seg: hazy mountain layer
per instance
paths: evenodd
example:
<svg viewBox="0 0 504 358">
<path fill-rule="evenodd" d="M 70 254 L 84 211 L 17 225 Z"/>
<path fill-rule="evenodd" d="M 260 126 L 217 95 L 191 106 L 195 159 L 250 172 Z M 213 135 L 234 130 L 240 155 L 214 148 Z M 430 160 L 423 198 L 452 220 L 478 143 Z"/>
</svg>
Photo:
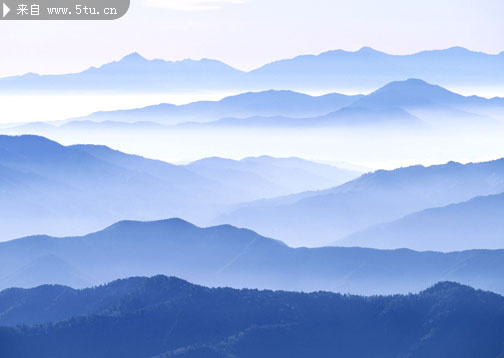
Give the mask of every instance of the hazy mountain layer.
<svg viewBox="0 0 504 358">
<path fill-rule="evenodd" d="M 504 99 L 500 98 L 488 99 L 475 96 L 466 97 L 418 79 L 392 82 L 365 96 L 347 96 L 336 93 L 315 97 L 290 91 L 269 91 L 254 93 L 245 93 L 235 96 L 227 97 L 219 101 L 196 102 L 179 106 L 168 104 L 162 104 L 138 109 L 95 113 L 77 120 L 99 122 L 107 121 L 120 122 L 142 122 L 144 129 L 147 121 L 167 125 L 185 123 L 210 123 L 214 126 L 244 126 L 261 127 L 276 126 L 289 127 L 373 125 L 385 124 L 406 125 L 418 124 L 419 118 L 433 124 L 447 124 L 453 121 L 466 124 L 492 124 L 491 115 L 504 120 Z M 70 129 L 75 127 L 67 125 L 61 129 Z"/>
<path fill-rule="evenodd" d="M 151 220 L 173 217 L 182 217 L 198 222 L 210 220 L 227 206 L 241 202 L 317 188 L 326 188 L 356 177 L 357 173 L 296 159 L 257 158 L 247 160 L 254 163 L 253 167 L 236 162 L 236 167 L 243 167 L 239 173 L 243 180 L 231 180 L 226 169 L 207 165 L 208 176 L 185 167 L 118 152 L 104 146 L 72 146 L 66 147 L 42 137 L 30 136 L 12 137 L 0 135 L 0 191 L 2 195 L 0 202 L 0 241 L 32 234 L 72 235 L 88 233 L 124 219 Z M 298 177 L 292 181 L 293 173 Z M 268 172 L 275 174 L 268 178 Z"/>
<path fill-rule="evenodd" d="M 423 127 L 422 121 L 405 111 L 399 108 L 375 109 L 370 109 L 359 107 L 346 107 L 322 116 L 310 118 L 292 118 L 280 116 L 274 117 L 225 118 L 215 121 L 207 123 L 185 123 L 180 126 L 198 128 L 241 128 L 239 127 L 266 128 L 276 127 L 283 128 L 303 128 L 336 127 L 351 128 L 355 129 L 380 126 L 382 128 L 385 126 L 392 128 L 413 127 Z"/>
<path fill-rule="evenodd" d="M 477 196 L 504 193 L 504 159 L 481 163 L 462 164 L 451 162 L 447 164 L 427 167 L 416 166 L 387 171 L 382 170 L 371 173 L 338 187 L 322 191 L 308 192 L 285 197 L 245 204 L 233 211 L 218 218 L 215 222 L 250 228 L 264 235 L 277 238 L 293 245 L 305 245 L 309 243 L 314 246 L 326 243 L 333 243 L 346 236 L 374 225 L 392 221 L 421 210 L 467 201 Z M 439 242 L 437 238 L 426 235 L 420 244 L 406 240 L 403 245 L 396 242 L 394 246 L 407 247 L 411 244 L 416 248 L 429 249 L 440 249 L 451 251 L 460 249 L 495 248 L 496 242 L 491 238 L 480 237 L 473 241 L 467 240 Z M 452 222 L 467 220 L 464 215 L 452 217 Z M 485 227 L 485 230 L 496 230 L 497 226 Z M 484 227 L 486 221 L 480 216 L 484 220 L 479 224 Z M 373 246 L 386 247 L 374 242 Z M 437 226 L 431 226 L 433 231 L 438 230 Z M 437 222 L 440 227 L 444 224 Z"/>
<path fill-rule="evenodd" d="M 351 104 L 361 97 L 360 95 L 350 96 L 335 93 L 316 97 L 290 91 L 266 91 L 262 92 L 250 92 L 228 97 L 218 101 L 205 101 L 195 102 L 183 105 L 161 104 L 130 110 L 103 112 L 97 112 L 80 120 L 132 122 L 150 121 L 168 125 L 186 122 L 208 122 L 227 117 L 236 117 L 243 118 L 253 116 L 289 116 L 293 117 L 320 116 L 340 109 Z"/>
<path fill-rule="evenodd" d="M 452 280 L 500 293 L 504 292 L 502 273 L 504 269 L 504 251 L 467 251 L 454 253 L 416 252 L 408 250 L 382 251 L 372 249 L 327 247 L 311 249 L 301 248 L 297 249 L 291 248 L 278 241 L 265 238 L 251 231 L 227 226 L 202 229 L 178 219 L 154 222 L 121 222 L 99 232 L 82 237 L 64 238 L 36 236 L 0 243 L 0 287 L 32 287 L 46 283 L 54 283 L 80 287 L 86 287 L 129 276 L 165 274 L 178 276 L 196 283 L 213 286 L 229 286 L 239 288 L 262 288 L 304 291 L 326 290 L 364 294 L 379 294 L 416 292 L 439 281 Z"/>
<path fill-rule="evenodd" d="M 445 207 L 429 209 L 412 214 L 393 222 L 376 226 L 362 232 L 353 234 L 337 243 L 336 245 L 370 247 L 385 249 L 390 249 L 406 247 L 416 250 L 430 250 L 445 251 L 464 250 L 470 247 L 483 247 L 491 249 L 499 249 L 504 247 L 504 194 L 500 194 L 475 198 L 463 203 L 450 205 Z"/>
</svg>

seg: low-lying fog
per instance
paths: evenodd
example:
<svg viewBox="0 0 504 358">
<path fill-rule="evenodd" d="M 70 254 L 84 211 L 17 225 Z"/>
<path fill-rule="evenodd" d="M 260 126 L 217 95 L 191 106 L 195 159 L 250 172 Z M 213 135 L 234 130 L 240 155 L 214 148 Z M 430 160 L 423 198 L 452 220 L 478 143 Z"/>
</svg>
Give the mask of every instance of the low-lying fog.
<svg viewBox="0 0 504 358">
<path fill-rule="evenodd" d="M 426 125 L 408 126 L 376 125 L 314 128 L 270 127 L 266 128 L 228 127 L 197 127 L 143 125 L 121 125 L 77 126 L 73 128 L 30 127 L 8 128 L 26 122 L 58 121 L 90 114 L 96 111 L 135 108 L 164 102 L 178 104 L 201 100 L 218 100 L 230 93 L 173 93 L 171 94 L 82 96 L 76 95 L 30 96 L 4 96 L 0 108 L 0 134 L 35 134 L 45 136 L 66 145 L 85 143 L 90 144 L 103 144 L 124 152 L 175 163 L 185 163 L 202 158 L 214 156 L 236 159 L 252 156 L 268 155 L 278 157 L 288 157 L 293 156 L 333 164 L 344 162 L 375 169 L 380 168 L 389 169 L 416 164 L 430 165 L 450 161 L 471 162 L 504 157 L 502 142 L 504 131 L 504 115 L 502 110 L 488 110 L 479 118 L 448 118 L 442 114 L 412 112 Z"/>
<path fill-rule="evenodd" d="M 473 161 L 482 161 L 504 157 L 504 148 L 501 141 L 504 136 L 504 126 L 488 128 L 459 128 L 450 126 L 433 129 L 380 129 L 376 127 L 362 128 L 337 128 L 295 129 L 273 128 L 265 129 L 249 128 L 233 129 L 227 128 L 191 129 L 174 127 L 145 129 L 129 128 L 124 129 L 68 130 L 48 129 L 34 130 L 2 130 L 7 134 L 39 134 L 66 145 L 83 143 L 90 144 L 103 144 L 124 152 L 162 160 L 173 163 L 185 163 L 205 157 L 215 156 L 234 159 L 239 159 L 250 156 L 268 155 L 278 157 L 289 157 L 294 156 L 336 165 L 340 162 L 346 162 L 370 168 L 392 169 L 397 167 L 418 164 L 430 165 L 450 161 L 468 162 Z"/>
</svg>

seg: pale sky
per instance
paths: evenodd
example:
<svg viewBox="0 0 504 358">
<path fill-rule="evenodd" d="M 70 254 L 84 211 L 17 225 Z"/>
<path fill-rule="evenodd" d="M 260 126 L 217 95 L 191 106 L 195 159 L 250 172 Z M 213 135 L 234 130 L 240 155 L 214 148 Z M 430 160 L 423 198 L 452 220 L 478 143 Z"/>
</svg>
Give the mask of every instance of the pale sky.
<svg viewBox="0 0 504 358">
<path fill-rule="evenodd" d="M 318 53 L 334 49 L 356 50 L 364 46 L 395 54 L 406 54 L 428 49 L 439 49 L 458 46 L 489 53 L 504 52 L 504 0 L 276 0 L 132 0 L 132 5 L 127 15 L 120 20 L 101 22 L 25 22 L 0 21 L 1 46 L 0 51 L 0 77 L 28 72 L 47 73 L 62 73 L 75 72 L 118 59 L 134 50 L 148 58 L 162 58 L 168 60 L 210 58 L 221 60 L 237 68 L 248 70 L 278 59 L 289 58 L 301 54 Z"/>
</svg>

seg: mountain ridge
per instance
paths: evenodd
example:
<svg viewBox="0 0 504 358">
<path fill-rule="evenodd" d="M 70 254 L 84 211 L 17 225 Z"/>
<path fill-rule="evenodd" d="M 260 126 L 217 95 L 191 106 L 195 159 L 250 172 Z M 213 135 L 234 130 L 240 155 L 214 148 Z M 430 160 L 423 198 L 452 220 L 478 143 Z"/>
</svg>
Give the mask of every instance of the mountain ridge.
<svg viewBox="0 0 504 358">
<path fill-rule="evenodd" d="M 314 57 L 335 54 L 355 54 L 364 52 L 392 56 L 404 57 L 437 53 L 448 53 L 459 52 L 496 57 L 504 55 L 504 51 L 495 54 L 472 50 L 459 46 L 455 46 L 442 49 L 423 50 L 421 51 L 408 54 L 393 54 L 378 50 L 368 46 L 364 46 L 356 51 L 349 51 L 341 49 L 323 51 L 317 54 L 308 54 L 300 55 L 267 63 L 249 71 L 248 72 L 254 71 L 270 64 L 274 64 L 279 62 L 308 57 Z M 68 74 L 76 74 L 91 69 L 98 69 L 105 65 L 112 63 L 116 63 L 133 59 L 147 62 L 154 61 L 160 61 L 170 63 L 178 63 L 188 61 L 200 62 L 209 61 L 215 61 L 225 64 L 225 63 L 219 60 L 206 58 L 196 59 L 187 58 L 180 60 L 169 60 L 160 58 L 148 59 L 136 51 L 134 51 L 121 57 L 120 59 L 97 66 L 91 66 L 79 72 L 73 72 Z M 56 74 L 43 74 L 28 72 L 23 74 L 0 77 L 0 79 L 27 76 L 53 76 Z M 238 71 L 245 72 L 234 67 L 227 64 L 226 65 Z"/>
<path fill-rule="evenodd" d="M 8 87 L 13 91 L 24 92 L 32 90 L 100 91 L 120 91 L 133 92 L 141 87 L 143 91 L 153 92 L 172 91 L 176 89 L 223 90 L 252 89 L 256 90 L 289 88 L 295 90 L 340 90 L 346 88 L 366 90 L 394 80 L 413 77 L 418 77 L 447 86 L 454 85 L 458 86 L 470 83 L 476 88 L 493 85 L 504 76 L 500 55 L 487 54 L 459 48 L 451 48 L 443 50 L 429 50 L 407 55 L 392 55 L 365 47 L 355 52 L 338 50 L 325 52 L 315 55 L 304 55 L 269 63 L 247 72 L 236 69 L 217 60 L 184 60 L 180 61 L 148 60 L 135 53 L 125 56 L 120 60 L 69 75 L 32 75 L 16 76 L 0 79 L 0 90 L 6 91 Z M 133 67 L 141 64 L 152 69 L 164 68 L 162 72 L 157 71 L 157 78 L 152 76 L 151 70 L 145 70 L 142 76 L 133 79 L 130 71 L 128 80 L 126 75 L 107 82 L 103 80 L 108 77 L 106 72 L 111 69 L 115 70 L 127 64 Z M 104 76 L 101 80 L 96 75 L 102 71 Z M 378 57 L 381 61 L 372 61 Z"/>
<path fill-rule="evenodd" d="M 504 266 L 504 250 L 474 250 L 450 253 L 420 252 L 405 249 L 391 250 L 340 247 L 302 248 L 292 248 L 277 240 L 267 238 L 247 229 L 240 229 L 229 225 L 201 228 L 180 219 L 171 219 L 151 222 L 122 221 L 107 228 L 84 236 L 60 238 L 45 236 L 34 236 L 0 243 L 0 287 L 4 288 L 22 285 L 32 287 L 44 283 L 58 284 L 63 283 L 77 288 L 100 284 L 120 278 L 165 274 L 178 277 L 208 286 L 223 286 L 298 291 L 320 291 L 351 292 L 355 294 L 382 294 L 416 292 L 439 281 L 453 281 L 496 292 L 504 292 L 500 276 Z M 33 266 L 35 261 L 38 274 L 27 282 L 24 268 Z M 55 260 L 66 263 L 54 266 Z M 66 267 L 56 272 L 53 267 Z"/>
</svg>

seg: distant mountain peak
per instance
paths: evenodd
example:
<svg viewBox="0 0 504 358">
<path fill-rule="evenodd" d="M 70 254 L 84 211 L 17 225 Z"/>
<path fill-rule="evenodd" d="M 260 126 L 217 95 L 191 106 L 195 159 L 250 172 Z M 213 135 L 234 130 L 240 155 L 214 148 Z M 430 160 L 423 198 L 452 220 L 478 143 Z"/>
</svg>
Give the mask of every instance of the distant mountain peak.
<svg viewBox="0 0 504 358">
<path fill-rule="evenodd" d="M 284 159 L 282 158 L 276 158 L 272 156 L 268 155 L 261 155 L 259 156 L 255 156 L 243 158 L 241 161 L 254 160 L 271 160 Z"/>
<path fill-rule="evenodd" d="M 153 221 L 142 221 L 126 220 L 120 221 L 108 227 L 102 231 L 123 230 L 129 230 L 136 227 L 143 227 L 147 226 L 154 227 L 191 227 L 195 228 L 196 226 L 182 219 L 178 218 L 172 218 L 170 219 L 161 220 Z"/>
<path fill-rule="evenodd" d="M 297 92 L 290 90 L 283 90 L 269 89 L 271 90 L 257 91 L 253 91 L 241 93 L 233 96 L 229 96 L 223 99 L 246 97 L 270 97 L 271 95 L 280 96 L 304 96 L 309 97 L 309 95 L 303 93 Z"/>
<path fill-rule="evenodd" d="M 461 46 L 454 46 L 449 48 L 445 50 L 453 53 L 455 52 L 458 53 L 473 53 L 476 51 L 472 51 L 465 48 Z"/>
<path fill-rule="evenodd" d="M 368 46 L 365 46 L 361 48 L 355 53 L 370 53 L 368 54 L 375 53 L 383 53 L 381 52 L 376 50 Z"/>
<path fill-rule="evenodd" d="M 318 55 L 309 55 L 299 56 L 296 58 L 303 58 L 301 57 L 309 58 L 326 57 L 330 58 L 334 57 L 352 55 L 363 55 L 370 54 L 368 55 L 377 54 L 389 55 L 385 53 L 374 49 L 368 46 L 365 46 L 355 51 L 349 51 L 340 49 L 323 52 Z"/>
<path fill-rule="evenodd" d="M 410 78 L 402 81 L 393 81 L 380 88 L 368 96 L 369 98 L 381 96 L 385 95 L 390 96 L 398 96 L 402 97 L 409 96 L 414 96 L 417 98 L 425 97 L 435 101 L 440 96 L 461 97 L 461 96 L 437 85 L 431 84 L 421 79 L 414 78 Z M 369 100 L 365 98 L 355 103 L 363 102 Z"/>
<path fill-rule="evenodd" d="M 140 61 L 147 61 L 146 59 L 137 52 L 133 52 L 123 57 L 120 61 L 120 62 L 129 61 L 127 62 Z"/>
<path fill-rule="evenodd" d="M 428 86 L 432 86 L 433 85 L 421 79 L 417 78 L 410 78 L 402 82 L 404 83 L 411 84 L 424 85 Z M 400 83 L 402 81 L 396 81 Z"/>
<path fill-rule="evenodd" d="M 415 78 L 410 78 L 402 81 L 394 81 L 389 83 L 383 87 L 381 88 L 400 87 L 404 87 L 409 86 L 409 87 L 413 86 L 429 88 L 427 87 L 439 87 L 439 86 L 431 84 L 421 79 Z"/>
<path fill-rule="evenodd" d="M 26 79 L 38 78 L 42 76 L 41 75 L 33 72 L 29 72 L 21 76 L 22 77 Z"/>
</svg>

